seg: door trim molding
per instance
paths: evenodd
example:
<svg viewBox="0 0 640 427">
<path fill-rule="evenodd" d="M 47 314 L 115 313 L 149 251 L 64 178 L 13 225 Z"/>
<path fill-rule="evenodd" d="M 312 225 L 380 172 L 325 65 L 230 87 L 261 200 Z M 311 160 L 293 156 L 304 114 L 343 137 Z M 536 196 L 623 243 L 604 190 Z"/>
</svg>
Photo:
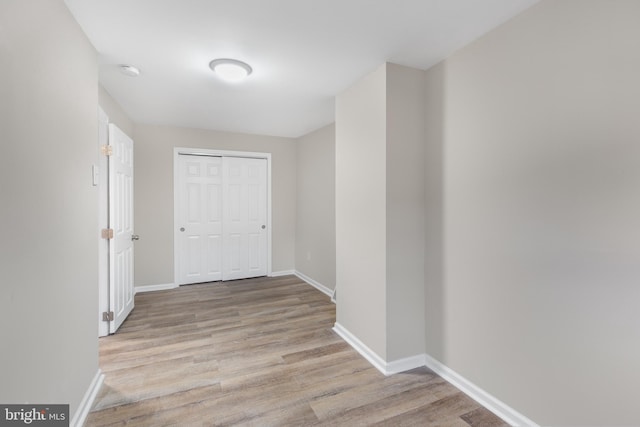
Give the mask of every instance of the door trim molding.
<svg viewBox="0 0 640 427">
<path fill-rule="evenodd" d="M 98 311 L 97 315 L 98 327 L 98 336 L 101 337 L 109 335 L 109 323 L 102 321 L 102 313 L 110 311 L 109 306 L 109 245 L 108 241 L 100 237 L 100 230 L 108 228 L 109 199 L 108 190 L 108 162 L 106 156 L 99 155 L 97 164 L 98 170 L 98 195 L 99 199 L 98 206 L 98 229 L 96 233 L 98 237 L 98 252 L 99 256 L 98 269 Z M 98 141 L 98 151 L 100 146 L 108 144 L 108 132 L 109 118 L 102 108 L 98 106 L 98 120 L 99 124 Z"/>
<path fill-rule="evenodd" d="M 174 217 L 173 226 L 174 282 L 177 286 L 179 282 L 178 271 L 178 254 L 176 242 L 178 238 L 178 227 L 177 218 L 179 217 L 178 206 L 178 194 L 177 190 L 178 186 L 178 159 L 180 155 L 189 155 L 219 157 L 233 157 L 248 158 L 267 159 L 267 276 L 271 275 L 272 271 L 272 176 L 271 153 L 242 151 L 180 147 L 174 147 L 173 160 L 173 205 Z"/>
</svg>

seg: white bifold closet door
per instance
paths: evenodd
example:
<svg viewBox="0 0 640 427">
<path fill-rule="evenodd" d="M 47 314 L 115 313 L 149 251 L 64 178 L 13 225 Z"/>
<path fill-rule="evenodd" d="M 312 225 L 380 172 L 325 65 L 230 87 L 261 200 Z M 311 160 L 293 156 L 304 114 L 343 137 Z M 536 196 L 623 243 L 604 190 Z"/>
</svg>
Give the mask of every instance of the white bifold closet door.
<svg viewBox="0 0 640 427">
<path fill-rule="evenodd" d="M 178 161 L 178 230 L 175 243 L 178 249 L 178 284 L 186 284 L 263 276 L 267 274 L 267 159 L 180 155 Z"/>
</svg>

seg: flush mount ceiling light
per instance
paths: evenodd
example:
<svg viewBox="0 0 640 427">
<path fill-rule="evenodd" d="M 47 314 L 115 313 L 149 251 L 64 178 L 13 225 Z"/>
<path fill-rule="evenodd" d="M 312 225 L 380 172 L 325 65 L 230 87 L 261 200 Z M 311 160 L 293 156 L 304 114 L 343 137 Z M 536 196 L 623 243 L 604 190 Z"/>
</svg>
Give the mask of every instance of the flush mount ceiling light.
<svg viewBox="0 0 640 427">
<path fill-rule="evenodd" d="M 119 68 L 121 72 L 122 73 L 127 76 L 131 77 L 135 77 L 139 76 L 140 72 L 141 71 L 137 68 L 133 66 L 129 65 L 120 65 Z"/>
<path fill-rule="evenodd" d="M 247 64 L 241 61 L 233 59 L 223 58 L 221 59 L 215 59 L 209 63 L 209 67 L 221 78 L 227 81 L 236 82 L 244 79 L 252 73 L 252 68 Z"/>
</svg>

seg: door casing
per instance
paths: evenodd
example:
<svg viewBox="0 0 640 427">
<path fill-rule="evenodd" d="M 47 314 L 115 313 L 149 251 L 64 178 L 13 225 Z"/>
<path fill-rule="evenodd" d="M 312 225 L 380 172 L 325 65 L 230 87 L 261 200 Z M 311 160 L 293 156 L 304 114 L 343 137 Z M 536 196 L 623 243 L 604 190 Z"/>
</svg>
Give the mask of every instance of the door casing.
<svg viewBox="0 0 640 427">
<path fill-rule="evenodd" d="M 109 228 L 108 215 L 108 167 L 107 156 L 99 155 L 99 162 L 97 166 L 98 190 L 99 203 L 98 208 L 98 230 L 96 230 L 96 236 L 98 236 L 99 268 L 98 266 L 99 273 L 98 286 L 99 290 L 98 313 L 98 336 L 101 337 L 109 335 L 109 322 L 103 322 L 102 313 L 109 311 L 109 246 L 108 241 L 100 236 L 101 230 Z M 98 108 L 99 127 L 98 152 L 101 146 L 108 144 L 108 129 L 109 119 L 106 113 L 100 108 Z"/>
</svg>

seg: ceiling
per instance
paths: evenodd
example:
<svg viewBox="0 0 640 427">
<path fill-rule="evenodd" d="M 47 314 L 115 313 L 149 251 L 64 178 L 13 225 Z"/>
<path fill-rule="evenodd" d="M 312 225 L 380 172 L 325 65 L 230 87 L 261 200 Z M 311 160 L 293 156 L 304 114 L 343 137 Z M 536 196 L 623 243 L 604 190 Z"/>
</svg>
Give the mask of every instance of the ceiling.
<svg viewBox="0 0 640 427">
<path fill-rule="evenodd" d="M 334 97 L 386 61 L 426 70 L 458 49 L 534 4 L 536 0 L 130 0 L 64 0 L 99 54 L 99 81 L 135 122 L 290 137 L 298 137 L 334 121 Z M 232 84 L 226 83 L 217 78 L 207 66 L 215 58 L 235 58 L 249 63 L 254 71 L 244 82 Z M 139 78 L 128 77 L 119 72 L 118 64 L 132 64 L 141 70 Z"/>
</svg>

